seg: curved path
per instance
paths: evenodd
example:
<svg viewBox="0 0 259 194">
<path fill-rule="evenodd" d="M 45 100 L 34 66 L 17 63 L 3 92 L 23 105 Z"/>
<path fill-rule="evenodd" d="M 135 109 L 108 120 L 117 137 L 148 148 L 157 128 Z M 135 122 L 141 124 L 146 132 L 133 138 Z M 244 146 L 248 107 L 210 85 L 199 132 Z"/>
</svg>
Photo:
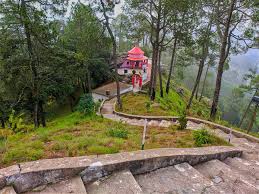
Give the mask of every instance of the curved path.
<svg viewBox="0 0 259 194">
<path fill-rule="evenodd" d="M 230 141 L 232 145 L 237 146 L 235 147 L 241 148 L 249 153 L 259 154 L 259 139 L 257 138 L 241 132 L 207 121 L 191 117 L 187 117 L 188 121 L 187 125 L 187 129 L 193 130 L 206 128 L 211 130 L 215 135 L 220 137 L 227 141 Z M 149 116 L 145 116 L 131 115 L 118 112 L 114 110 L 116 102 L 116 98 L 112 98 L 112 99 L 105 101 L 102 106 L 100 110 L 104 118 L 111 119 L 115 121 L 118 121 L 132 125 L 141 126 L 145 126 L 145 120 L 146 118 L 149 126 L 168 127 L 172 125 L 178 125 L 177 117 L 168 117 L 160 116 L 162 117 Z"/>
</svg>

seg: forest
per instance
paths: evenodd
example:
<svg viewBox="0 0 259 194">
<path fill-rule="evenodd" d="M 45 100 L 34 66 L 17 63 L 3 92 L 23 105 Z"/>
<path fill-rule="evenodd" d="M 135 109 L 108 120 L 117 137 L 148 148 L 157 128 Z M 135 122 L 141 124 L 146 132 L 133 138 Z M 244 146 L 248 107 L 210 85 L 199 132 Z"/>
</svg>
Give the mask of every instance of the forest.
<svg viewBox="0 0 259 194">
<path fill-rule="evenodd" d="M 117 65 L 121 55 L 129 50 L 135 45 L 140 46 L 152 61 L 152 67 L 150 83 L 146 88 L 150 101 L 166 98 L 170 92 L 182 86 L 191 92 L 182 114 L 189 114 L 192 109 L 194 102 L 208 101 L 208 112 L 205 118 L 214 121 L 220 121 L 224 124 L 259 133 L 258 105 L 250 100 L 254 97 L 259 95 L 259 61 L 254 61 L 253 65 L 241 64 L 245 68 L 239 73 L 231 61 L 233 56 L 244 54 L 252 50 L 259 50 L 259 3 L 255 0 L 126 0 L 122 1 L 102 0 L 71 1 L 63 0 L 1 0 L 0 5 L 0 120 L 2 129 L 9 128 L 16 132 L 29 126 L 33 125 L 33 130 L 48 126 L 48 121 L 66 112 L 73 112 L 80 107 L 81 96 L 85 97 L 86 106 L 90 109 L 92 103 L 87 96 L 91 95 L 92 90 L 106 83 L 114 81 L 117 87 L 117 103 L 119 109 L 123 109 L 124 102 L 121 98 L 120 85 L 121 78 L 117 72 Z M 246 117 L 241 119 L 246 111 Z"/>
</svg>

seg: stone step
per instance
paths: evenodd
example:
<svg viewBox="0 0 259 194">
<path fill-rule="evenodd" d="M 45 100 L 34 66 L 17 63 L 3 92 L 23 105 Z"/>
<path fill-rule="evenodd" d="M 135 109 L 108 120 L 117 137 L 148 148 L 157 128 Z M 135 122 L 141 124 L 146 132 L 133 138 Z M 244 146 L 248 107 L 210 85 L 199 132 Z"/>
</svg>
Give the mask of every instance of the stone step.
<svg viewBox="0 0 259 194">
<path fill-rule="evenodd" d="M 61 182 L 50 185 L 42 186 L 37 188 L 32 191 L 25 193 L 28 194 L 67 194 L 72 194 L 70 193 L 79 194 L 86 194 L 85 186 L 84 185 L 82 180 L 80 176 L 66 180 L 62 181 Z"/>
<path fill-rule="evenodd" d="M 215 187 L 219 188 L 225 192 L 226 193 L 230 193 L 228 194 L 235 193 L 254 194 L 259 193 L 259 190 L 257 190 L 256 185 L 253 178 L 244 176 L 242 175 L 237 171 L 233 169 L 231 169 L 231 167 L 224 163 L 218 160 L 212 160 L 195 166 L 195 170 L 196 169 L 205 176 L 214 182 Z"/>
<path fill-rule="evenodd" d="M 253 161 L 255 164 L 256 162 L 259 163 L 259 154 L 258 153 L 254 153 L 244 152 L 243 151 L 242 158 L 246 160 Z"/>
<path fill-rule="evenodd" d="M 236 158 L 228 158 L 223 162 L 239 172 L 243 175 L 247 177 L 249 176 L 254 178 L 254 182 L 256 183 L 256 186 L 259 190 L 259 163 L 254 163 L 250 161 L 235 157 Z"/>
<path fill-rule="evenodd" d="M 171 167 L 163 168 L 157 170 L 146 174 L 140 175 L 136 175 L 135 178 L 141 187 L 144 193 L 148 194 L 153 193 L 159 194 L 160 193 L 171 193 L 184 194 L 188 193 L 192 194 L 209 193 L 219 193 L 213 185 L 212 181 L 211 181 L 205 177 L 187 163 L 183 163 Z"/>
<path fill-rule="evenodd" d="M 255 143 L 253 143 L 244 138 L 234 138 L 231 140 L 231 144 L 232 144 L 237 147 L 243 148 L 244 149 L 248 152 L 253 153 L 259 153 L 258 151 L 259 147 L 259 144 Z"/>
<path fill-rule="evenodd" d="M 143 193 L 140 187 L 129 170 L 125 170 L 123 171 L 117 172 L 113 174 L 110 176 L 105 177 L 86 186 L 87 193 L 90 194 L 141 194 Z"/>
<path fill-rule="evenodd" d="M 9 186 L 10 187 L 6 187 L 1 190 L 0 189 L 0 194 L 16 194 L 16 193 L 13 187 Z"/>
</svg>

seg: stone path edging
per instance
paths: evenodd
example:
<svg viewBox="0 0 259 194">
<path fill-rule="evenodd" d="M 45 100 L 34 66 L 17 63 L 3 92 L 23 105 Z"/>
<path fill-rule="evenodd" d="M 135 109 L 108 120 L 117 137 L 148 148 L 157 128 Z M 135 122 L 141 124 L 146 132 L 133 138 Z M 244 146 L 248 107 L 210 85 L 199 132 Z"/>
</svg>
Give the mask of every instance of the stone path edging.
<svg viewBox="0 0 259 194">
<path fill-rule="evenodd" d="M 185 162 L 187 162 L 191 165 L 193 165 L 215 159 L 223 160 L 229 157 L 238 157 L 242 155 L 242 150 L 234 147 L 222 146 L 217 146 L 215 147 L 191 148 L 178 149 L 176 148 L 167 148 L 147 150 L 143 151 L 127 152 L 115 154 L 95 156 L 72 157 L 68 158 L 47 159 L 29 162 L 11 166 L 0 170 L 0 189 L 12 185 L 17 193 L 25 192 L 44 185 L 54 183 L 80 175 L 85 185 L 89 182 L 123 169 L 130 169 L 133 174 L 140 174 L 152 171 L 161 168 Z"/>
<path fill-rule="evenodd" d="M 230 133 L 230 132 L 234 135 L 239 138 L 245 138 L 250 141 L 255 143 L 259 143 L 259 138 L 255 137 L 250 135 L 236 130 L 231 128 L 226 127 L 222 125 L 218 124 L 212 122 L 197 118 L 193 117 L 187 117 L 187 120 L 195 123 L 200 124 L 200 123 L 208 125 L 214 128 L 217 128 L 225 132 L 226 133 Z M 115 110 L 116 103 L 115 102 L 113 112 L 115 115 L 119 115 L 119 116 L 131 119 L 141 119 L 156 120 L 160 121 L 165 120 L 169 120 L 175 122 L 180 118 L 177 116 L 149 116 L 139 115 L 135 115 L 119 112 Z"/>
</svg>

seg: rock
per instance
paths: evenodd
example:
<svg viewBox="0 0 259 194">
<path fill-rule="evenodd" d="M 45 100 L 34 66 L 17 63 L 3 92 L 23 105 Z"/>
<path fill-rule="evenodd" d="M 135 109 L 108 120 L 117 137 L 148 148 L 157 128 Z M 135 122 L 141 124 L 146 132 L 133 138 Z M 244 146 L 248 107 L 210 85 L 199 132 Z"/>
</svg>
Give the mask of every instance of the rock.
<svg viewBox="0 0 259 194">
<path fill-rule="evenodd" d="M 159 126 L 159 122 L 155 120 L 152 120 L 148 122 L 148 126 Z"/>
<path fill-rule="evenodd" d="M 165 127 L 166 128 L 171 126 L 171 122 L 170 121 L 162 120 L 159 125 L 159 127 Z"/>
</svg>

